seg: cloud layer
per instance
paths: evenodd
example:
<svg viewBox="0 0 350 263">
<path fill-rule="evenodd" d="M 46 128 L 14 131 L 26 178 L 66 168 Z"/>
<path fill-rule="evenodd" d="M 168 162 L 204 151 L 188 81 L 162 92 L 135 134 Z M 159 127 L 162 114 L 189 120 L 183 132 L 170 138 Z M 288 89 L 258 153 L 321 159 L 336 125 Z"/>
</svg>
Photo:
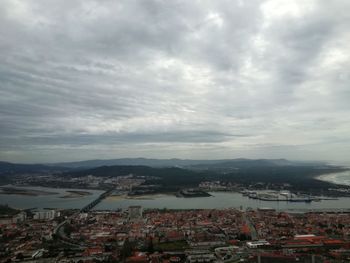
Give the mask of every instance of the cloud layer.
<svg viewBox="0 0 350 263">
<path fill-rule="evenodd" d="M 3 0 L 0 12 L 0 159 L 21 162 L 49 162 L 95 158 L 137 157 L 224 158 L 246 157 L 259 158 L 283 157 L 293 159 L 316 159 L 349 162 L 350 138 L 350 13 L 350 2 L 346 0 L 325 1 L 321 0 L 297 1 L 270 0 L 230 1 L 172 1 L 152 0 L 148 1 L 80 0 L 65 1 L 27 0 Z"/>
</svg>

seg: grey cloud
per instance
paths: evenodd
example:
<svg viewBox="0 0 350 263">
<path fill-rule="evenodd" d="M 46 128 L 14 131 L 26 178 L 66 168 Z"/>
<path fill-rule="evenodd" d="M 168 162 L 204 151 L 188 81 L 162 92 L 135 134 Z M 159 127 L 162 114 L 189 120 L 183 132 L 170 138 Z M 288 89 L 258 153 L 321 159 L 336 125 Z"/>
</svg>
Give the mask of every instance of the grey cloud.
<svg viewBox="0 0 350 263">
<path fill-rule="evenodd" d="M 85 133 L 68 135 L 50 135 L 38 137 L 36 136 L 27 136 L 23 137 L 20 143 L 21 147 L 29 148 L 33 145 L 40 146 L 61 145 L 80 146 L 94 144 L 102 145 L 119 144 L 124 144 L 128 145 L 140 143 L 144 144 L 145 143 L 211 143 L 224 142 L 233 138 L 247 137 L 250 135 L 238 134 L 228 134 L 212 131 L 180 131 L 176 132 L 168 132 L 164 133 L 160 132 L 146 133 L 128 133 L 112 134 L 110 133 L 101 135 L 83 134 Z M 16 138 L 8 136 L 8 140 L 4 141 L 1 147 L 4 149 L 16 146 Z"/>
<path fill-rule="evenodd" d="M 94 158 L 94 153 L 107 158 L 131 156 L 213 158 L 250 157 L 276 157 L 349 161 L 343 153 L 349 149 L 349 78 L 350 54 L 348 50 L 350 17 L 347 11 L 350 5 L 347 0 L 325 1 L 291 1 L 282 5 L 280 0 L 220 1 L 83 1 L 6 1 L 2 3 L 0 18 L 0 159 L 14 161 L 67 161 L 77 155 L 83 158 Z"/>
</svg>

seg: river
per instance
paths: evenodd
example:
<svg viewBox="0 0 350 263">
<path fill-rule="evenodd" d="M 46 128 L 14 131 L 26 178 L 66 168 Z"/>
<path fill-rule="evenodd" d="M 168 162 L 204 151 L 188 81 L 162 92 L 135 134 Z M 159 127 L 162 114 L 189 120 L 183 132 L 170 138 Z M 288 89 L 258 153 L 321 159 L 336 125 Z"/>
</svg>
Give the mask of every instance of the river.
<svg viewBox="0 0 350 263">
<path fill-rule="evenodd" d="M 24 209 L 33 208 L 59 208 L 63 209 L 76 208 L 81 208 L 95 199 L 104 191 L 96 190 L 74 189 L 57 188 L 39 187 L 29 186 L 27 187 L 14 187 L 17 189 L 22 189 L 30 191 L 32 190 L 37 191 L 49 192 L 53 194 L 37 195 L 8 194 L 0 194 L 0 204 L 6 204 L 14 208 Z M 61 198 L 70 194 L 66 191 L 86 191 L 91 193 L 90 195 L 82 196 L 74 198 Z"/>
<path fill-rule="evenodd" d="M 265 207 L 274 208 L 280 210 L 298 210 L 321 209 L 332 209 L 336 208 L 343 209 L 350 209 L 350 198 L 340 198 L 337 200 L 324 200 L 317 202 L 305 203 L 267 201 L 263 201 L 252 199 L 235 192 L 211 192 L 212 197 L 182 198 L 178 198 L 172 195 L 157 195 L 134 198 L 129 198 L 121 196 L 112 196 L 107 198 L 95 207 L 95 210 L 114 210 L 122 208 L 126 208 L 132 205 L 140 205 L 145 208 L 190 209 L 218 209 L 234 207 L 235 208 L 258 208 Z M 29 208 L 54 208 L 65 209 L 74 208 L 79 209 L 86 205 L 99 196 L 104 191 L 94 190 L 68 189 L 62 189 L 42 187 L 24 187 L 24 189 L 31 189 L 39 191 L 54 192 L 56 194 L 32 196 L 13 194 L 9 195 L 7 194 L 0 194 L 0 204 L 7 204 L 12 207 L 24 209 Z M 91 191 L 91 195 L 72 198 L 63 198 L 69 190 Z"/>
<path fill-rule="evenodd" d="M 319 202 L 315 202 L 307 203 L 303 202 L 267 201 L 263 201 L 255 199 L 252 199 L 236 192 L 210 192 L 211 197 L 184 198 L 180 198 L 170 195 L 162 195 L 148 196 L 142 199 L 140 198 L 136 198 L 132 199 L 123 197 L 109 197 L 96 206 L 95 209 L 100 210 L 111 210 L 119 208 L 126 208 L 133 205 L 139 205 L 145 208 L 156 208 L 163 209 L 161 208 L 174 209 L 207 209 L 238 208 L 242 207 L 243 209 L 250 208 L 274 208 L 278 210 L 299 210 L 322 209 L 332 209 L 336 208 L 343 209 L 350 209 L 350 198 L 340 198 L 337 200 L 323 200 Z"/>
</svg>

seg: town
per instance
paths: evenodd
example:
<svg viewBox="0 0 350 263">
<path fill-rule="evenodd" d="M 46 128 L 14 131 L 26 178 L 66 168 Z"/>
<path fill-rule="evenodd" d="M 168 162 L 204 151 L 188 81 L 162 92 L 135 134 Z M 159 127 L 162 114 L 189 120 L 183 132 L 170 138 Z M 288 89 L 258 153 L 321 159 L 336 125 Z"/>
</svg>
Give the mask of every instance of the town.
<svg viewBox="0 0 350 263">
<path fill-rule="evenodd" d="M 303 212 L 293 211 L 285 212 L 267 208 L 253 209 L 168 210 L 164 209 L 144 209 L 140 206 L 131 206 L 126 209 L 114 211 L 93 211 L 45 209 L 39 211 L 33 210 L 14 210 L 7 208 L 12 212 L 0 217 L 0 262 L 154 262 L 346 262 L 350 261 L 350 215 L 345 211 L 323 211 Z"/>
<path fill-rule="evenodd" d="M 184 185 L 174 189 L 166 190 L 159 184 L 155 183 L 151 184 L 147 183 L 149 181 L 156 182 L 160 180 L 160 177 L 152 176 L 141 176 L 130 173 L 122 176 L 106 176 L 102 177 L 90 175 L 82 176 L 64 176 L 52 174 L 47 174 L 43 175 L 33 174 L 14 176 L 11 183 L 11 187 L 0 187 L 0 192 L 5 190 L 10 193 L 14 193 L 19 190 L 12 187 L 12 186 L 35 186 L 62 188 L 107 190 L 114 188 L 113 195 L 125 195 L 134 196 L 147 194 L 166 193 L 171 193 L 177 196 L 186 197 L 202 197 L 211 196 L 207 192 L 215 191 L 234 192 L 239 192 L 243 195 L 252 198 L 267 201 L 293 201 L 298 202 L 302 201 L 307 202 L 314 201 L 327 200 L 341 196 L 349 196 L 350 192 L 350 186 L 345 186 L 331 185 L 331 187 L 324 189 L 320 192 L 316 192 L 313 197 L 309 191 L 298 191 L 292 188 L 290 184 L 286 183 L 263 183 L 261 182 L 246 184 L 228 181 L 213 180 L 209 181 L 201 181 L 195 186 Z M 327 196 L 320 197 L 319 194 L 327 194 Z M 299 195 L 295 194 L 297 192 L 304 194 Z M 190 188 L 194 193 L 188 192 Z"/>
</svg>

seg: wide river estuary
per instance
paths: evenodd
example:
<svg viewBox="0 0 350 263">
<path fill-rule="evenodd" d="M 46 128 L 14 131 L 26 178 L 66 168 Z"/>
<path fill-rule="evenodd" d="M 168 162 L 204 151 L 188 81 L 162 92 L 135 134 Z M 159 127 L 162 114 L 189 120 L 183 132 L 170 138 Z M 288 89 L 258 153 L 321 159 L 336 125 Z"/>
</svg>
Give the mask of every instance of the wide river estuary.
<svg viewBox="0 0 350 263">
<path fill-rule="evenodd" d="M 207 197 L 185 198 L 179 198 L 172 195 L 155 195 L 143 196 L 132 198 L 124 196 L 111 196 L 105 199 L 94 208 L 96 210 L 112 210 L 123 209 L 133 205 L 140 205 L 144 208 L 173 209 L 211 209 L 234 208 L 274 208 L 278 210 L 286 210 L 339 209 L 350 209 L 350 197 L 344 197 L 335 200 L 324 200 L 317 202 L 306 203 L 304 202 L 268 201 L 263 201 L 250 198 L 236 192 L 209 192 L 213 196 Z M 22 189 L 38 191 L 39 194 L 42 190 L 45 194 L 30 195 L 16 194 L 0 194 L 0 204 L 6 204 L 12 207 L 24 209 L 33 208 L 39 208 L 80 209 L 98 197 L 104 191 L 94 190 L 63 189 L 40 187 L 15 187 L 18 189 Z M 74 196 L 69 196 L 69 191 L 89 191 L 89 195 Z M 52 194 L 47 194 L 49 192 Z"/>
</svg>

